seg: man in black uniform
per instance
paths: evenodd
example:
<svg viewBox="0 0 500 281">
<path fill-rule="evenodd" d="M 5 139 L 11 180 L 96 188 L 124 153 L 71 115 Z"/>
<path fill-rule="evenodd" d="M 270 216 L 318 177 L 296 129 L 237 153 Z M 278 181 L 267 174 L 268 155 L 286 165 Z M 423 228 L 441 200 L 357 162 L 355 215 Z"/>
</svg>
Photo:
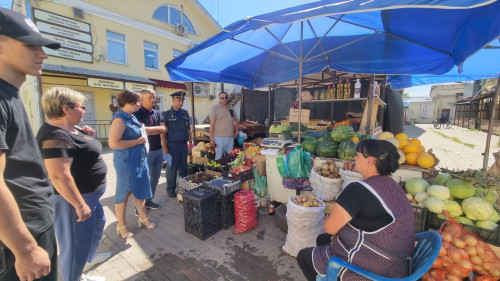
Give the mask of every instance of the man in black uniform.
<svg viewBox="0 0 500 281">
<path fill-rule="evenodd" d="M 187 142 L 192 143 L 192 136 L 189 127 L 189 116 L 187 111 L 181 108 L 183 104 L 186 93 L 182 91 L 179 91 L 171 94 L 173 106 L 162 113 L 163 120 L 167 129 L 166 137 L 167 147 L 167 151 L 172 157 L 172 162 L 170 168 L 167 164 L 167 171 L 166 175 L 167 179 L 167 193 L 169 197 L 176 197 L 175 189 L 177 185 L 176 180 L 178 171 L 181 178 L 187 176 L 187 155 L 188 153 Z"/>
<path fill-rule="evenodd" d="M 19 89 L 26 79 L 26 75 L 40 76 L 44 61 L 47 57 L 41 46 L 56 49 L 60 47 L 59 43 L 42 37 L 34 24 L 22 14 L 8 9 L 0 8 L 0 207 L 0 281 L 24 280 L 35 280 L 43 277 L 43 280 L 57 280 L 57 248 L 53 224 L 54 224 L 53 188 L 49 180 L 25 110 L 19 95 Z"/>
</svg>

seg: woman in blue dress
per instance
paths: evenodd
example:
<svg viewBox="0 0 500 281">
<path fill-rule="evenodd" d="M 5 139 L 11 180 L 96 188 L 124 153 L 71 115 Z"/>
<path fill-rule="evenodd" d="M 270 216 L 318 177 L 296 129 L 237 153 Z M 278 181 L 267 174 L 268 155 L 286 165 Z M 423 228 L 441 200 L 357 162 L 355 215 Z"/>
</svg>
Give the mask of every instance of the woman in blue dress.
<svg viewBox="0 0 500 281">
<path fill-rule="evenodd" d="M 157 227 L 147 215 L 145 204 L 145 200 L 152 197 L 146 155 L 146 145 L 147 137 L 141 135 L 141 125 L 132 114 L 141 107 L 141 98 L 140 94 L 127 90 L 122 90 L 117 97 L 117 101 L 119 108 L 114 116 L 110 127 L 109 138 L 109 145 L 114 151 L 114 156 L 113 161 L 117 177 L 117 181 L 115 199 L 115 210 L 118 222 L 117 229 L 117 234 L 126 239 L 133 237 L 126 224 L 125 214 L 128 198 L 132 193 L 132 198 L 139 215 L 138 222 L 139 227 L 144 226 L 150 229 Z"/>
</svg>

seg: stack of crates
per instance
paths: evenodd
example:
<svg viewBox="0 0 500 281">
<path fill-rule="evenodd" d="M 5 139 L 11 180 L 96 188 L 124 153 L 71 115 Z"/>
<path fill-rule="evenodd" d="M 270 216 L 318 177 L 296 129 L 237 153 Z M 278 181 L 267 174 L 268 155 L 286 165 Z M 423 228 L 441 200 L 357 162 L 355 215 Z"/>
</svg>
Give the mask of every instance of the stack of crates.
<svg viewBox="0 0 500 281">
<path fill-rule="evenodd" d="M 240 190 L 236 190 L 226 195 L 224 195 L 219 192 L 218 207 L 219 217 L 222 229 L 228 229 L 232 224 L 233 226 L 235 222 L 234 197 L 235 193 L 239 191 Z"/>
<path fill-rule="evenodd" d="M 218 202 L 219 192 L 213 189 L 204 186 L 200 186 L 193 189 L 185 191 L 183 195 L 185 228 L 185 231 L 202 240 L 205 240 L 217 232 L 221 229 L 221 222 L 219 218 L 217 202 Z"/>
</svg>

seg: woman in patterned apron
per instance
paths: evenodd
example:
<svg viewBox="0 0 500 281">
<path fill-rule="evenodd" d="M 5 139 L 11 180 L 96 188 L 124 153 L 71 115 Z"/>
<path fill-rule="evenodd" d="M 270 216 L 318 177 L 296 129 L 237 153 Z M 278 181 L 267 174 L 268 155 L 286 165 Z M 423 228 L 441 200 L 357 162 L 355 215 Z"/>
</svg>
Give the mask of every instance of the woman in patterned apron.
<svg viewBox="0 0 500 281">
<path fill-rule="evenodd" d="M 363 181 L 350 183 L 336 198 L 336 203 L 324 224 L 326 233 L 319 235 L 317 239 L 317 247 L 303 249 L 298 253 L 297 260 L 307 280 L 315 280 L 317 273 L 325 277 L 328 260 L 332 257 L 336 256 L 376 274 L 393 278 L 401 278 L 409 275 L 412 265 L 412 259 L 415 239 L 413 210 L 402 188 L 389 175 L 399 168 L 398 161 L 399 155 L 394 145 L 387 141 L 375 140 L 365 140 L 358 143 L 355 161 L 355 168 L 363 177 Z M 369 280 L 364 277 L 346 269 L 342 269 L 339 276 L 341 280 Z"/>
</svg>

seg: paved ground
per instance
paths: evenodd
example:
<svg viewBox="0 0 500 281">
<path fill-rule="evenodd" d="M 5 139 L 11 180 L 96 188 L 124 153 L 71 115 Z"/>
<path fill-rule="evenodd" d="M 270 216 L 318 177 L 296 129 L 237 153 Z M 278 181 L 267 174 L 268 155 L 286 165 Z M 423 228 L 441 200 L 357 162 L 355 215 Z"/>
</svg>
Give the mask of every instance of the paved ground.
<svg viewBox="0 0 500 281">
<path fill-rule="evenodd" d="M 282 252 L 281 248 L 286 239 L 286 234 L 274 226 L 273 217 L 266 215 L 259 215 L 258 220 L 260 226 L 246 233 L 234 235 L 234 225 L 227 230 L 222 230 L 205 241 L 201 241 L 184 231 L 184 215 L 182 203 L 167 197 L 165 191 L 165 178 L 163 172 L 158 189 L 155 201 L 162 205 L 163 209 L 150 211 L 151 219 L 160 226 L 154 230 L 138 229 L 131 202 L 127 211 L 127 221 L 131 231 L 135 233 L 135 238 L 125 241 L 116 234 L 116 218 L 114 214 L 114 195 L 116 176 L 112 163 L 112 152 L 105 152 L 103 156 L 109 168 L 107 189 L 102 199 L 107 219 L 104 237 L 98 252 L 110 251 L 114 254 L 108 261 L 95 267 L 92 273 L 106 277 L 108 281 L 123 280 L 131 281 L 194 280 L 305 280 L 294 258 Z M 405 125 L 405 132 L 412 138 L 418 137 L 426 148 L 432 148 L 437 157 L 441 160 L 439 167 L 446 167 L 454 169 L 482 168 L 482 154 L 486 141 L 486 134 L 457 127 L 449 129 L 436 130 L 430 125 Z M 449 137 L 455 137 L 465 143 L 473 144 L 474 148 L 457 143 L 436 133 L 440 132 Z M 493 136 L 491 152 L 498 151 L 499 136 Z M 490 157 L 490 166 L 494 160 Z"/>
<path fill-rule="evenodd" d="M 483 155 L 486 145 L 486 141 L 487 133 L 480 131 L 476 131 L 454 126 L 449 129 L 434 129 L 433 124 L 419 124 L 415 125 L 404 125 L 404 131 L 411 138 L 419 138 L 426 149 L 432 148 L 433 152 L 440 161 L 438 168 L 445 168 L 463 170 L 470 168 L 473 169 L 481 169 L 483 165 Z M 490 151 L 488 167 L 494 163 L 494 159 L 491 153 L 500 151 L 500 140 L 497 131 L 497 135 L 492 135 L 490 147 Z M 463 143 L 458 143 L 451 138 L 461 141 Z M 466 144 L 472 145 L 472 147 L 467 145 Z"/>
</svg>

